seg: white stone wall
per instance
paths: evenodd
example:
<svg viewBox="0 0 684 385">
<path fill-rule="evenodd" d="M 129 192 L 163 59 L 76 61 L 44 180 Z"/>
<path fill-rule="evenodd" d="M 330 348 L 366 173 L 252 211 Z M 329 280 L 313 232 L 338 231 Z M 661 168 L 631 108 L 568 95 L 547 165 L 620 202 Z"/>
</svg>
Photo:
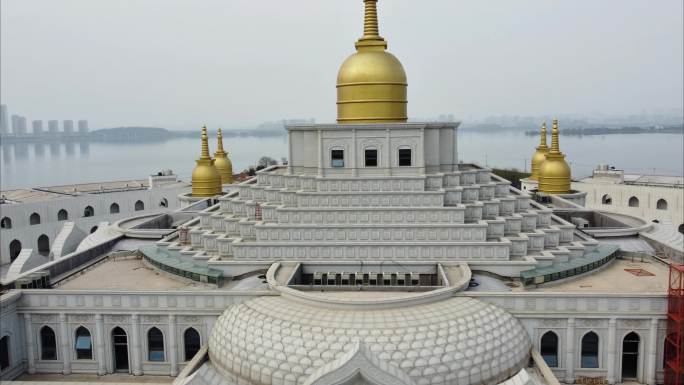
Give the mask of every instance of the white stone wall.
<svg viewBox="0 0 684 385">
<path fill-rule="evenodd" d="M 572 182 L 572 188 L 579 191 L 587 192 L 586 201 L 586 206 L 593 209 L 609 211 L 624 214 L 640 217 L 648 221 L 656 219 L 660 221 L 665 219 L 670 220 L 676 228 L 684 223 L 684 189 L 667 187 L 601 183 L 584 180 L 580 182 Z M 657 209 L 657 201 L 663 198 L 667 203 L 667 210 Z M 639 207 L 629 207 L 629 201 L 631 197 L 636 197 L 639 202 Z M 611 205 L 602 203 L 605 194 L 611 197 Z"/>
<path fill-rule="evenodd" d="M 158 213 L 175 210 L 180 207 L 178 195 L 189 191 L 189 187 L 165 187 L 156 189 L 146 189 L 96 194 L 84 194 L 73 197 L 66 196 L 62 198 L 29 203 L 7 204 L 0 205 L 0 218 L 9 217 L 12 223 L 12 229 L 0 229 L 0 264 L 10 263 L 9 245 L 15 239 L 20 241 L 23 248 L 32 248 L 37 251 L 37 238 L 43 234 L 47 235 L 51 246 L 65 221 L 58 221 L 58 212 L 63 209 L 68 212 L 68 221 L 75 222 L 78 227 L 88 233 L 101 222 L 112 222 L 136 215 Z M 40 217 L 40 224 L 30 226 L 29 217 L 36 212 Z M 84 210 L 88 205 L 94 208 L 94 217 L 84 217 Z M 110 214 L 110 206 L 113 202 L 119 205 L 119 214 Z M 135 212 L 135 203 L 139 200 L 143 202 L 145 210 Z M 162 199 L 166 199 L 168 207 L 164 208 L 159 206 Z"/>
<path fill-rule="evenodd" d="M 113 369 L 111 330 L 117 326 L 123 328 L 128 335 L 130 372 L 134 374 L 175 375 L 184 367 L 183 334 L 186 328 L 193 327 L 199 331 L 202 344 L 206 342 L 216 319 L 227 307 L 261 295 L 275 295 L 271 292 L 254 292 L 232 293 L 213 291 L 205 291 L 174 293 L 152 292 L 80 292 L 57 290 L 25 290 L 2 295 L 2 335 L 12 335 L 11 356 L 13 367 L 0 374 L 3 379 L 14 378 L 23 371 L 42 373 L 112 373 Z M 561 381 L 570 382 L 580 376 L 603 377 L 612 383 L 621 381 L 622 339 L 632 331 L 640 336 L 639 357 L 639 381 L 648 384 L 662 383 L 662 369 L 667 299 L 666 294 L 643 294 L 520 292 L 493 293 L 461 292 L 458 296 L 468 296 L 497 305 L 521 320 L 535 348 L 539 350 L 541 335 L 552 330 L 559 338 L 559 366 L 551 369 Z M 599 335 L 599 369 L 580 368 L 581 339 L 589 330 Z M 90 330 L 93 340 L 93 360 L 76 360 L 73 348 L 73 335 L 77 327 L 82 325 Z M 59 359 L 55 361 L 40 361 L 39 329 L 47 324 L 56 332 Z M 165 362 L 147 362 L 146 332 L 152 327 L 158 327 L 164 335 Z"/>
</svg>

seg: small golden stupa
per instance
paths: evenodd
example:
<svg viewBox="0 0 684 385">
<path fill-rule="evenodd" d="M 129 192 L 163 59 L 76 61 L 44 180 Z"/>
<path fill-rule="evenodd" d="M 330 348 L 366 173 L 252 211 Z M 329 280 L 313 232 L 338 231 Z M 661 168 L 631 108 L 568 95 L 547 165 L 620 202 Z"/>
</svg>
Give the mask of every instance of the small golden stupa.
<svg viewBox="0 0 684 385">
<path fill-rule="evenodd" d="M 401 62 L 393 55 L 386 51 L 387 43 L 379 34 L 377 15 L 377 0 L 364 0 L 365 5 L 364 26 L 364 34 L 355 44 L 357 51 L 345 60 L 339 70 L 337 78 L 337 121 L 342 124 L 359 123 L 407 122 L 407 78 Z"/>
<path fill-rule="evenodd" d="M 571 186 L 571 170 L 565 159 L 565 155 L 559 151 L 559 140 L 558 121 L 554 118 L 552 129 L 552 142 L 550 151 L 546 155 L 546 160 L 541 164 L 539 182 L 539 191 L 550 194 L 565 194 L 570 192 Z"/>
<path fill-rule="evenodd" d="M 222 133 L 221 128 L 218 128 L 217 135 L 217 150 L 214 157 L 214 164 L 220 175 L 222 184 L 233 184 L 233 176 L 232 163 L 227 154 L 224 150 L 223 145 L 222 138 Z"/>
<path fill-rule="evenodd" d="M 550 151 L 547 145 L 547 132 L 546 121 L 542 125 L 541 130 L 540 143 L 532 157 L 531 164 L 531 174 L 528 178 L 534 180 L 539 180 L 541 164 L 545 161 L 547 153 Z"/>
<path fill-rule="evenodd" d="M 221 193 L 221 177 L 214 164 L 214 160 L 210 156 L 208 146 L 207 127 L 203 125 L 201 137 L 201 154 L 200 158 L 196 160 L 196 166 L 192 173 L 192 197 L 209 197 L 217 195 Z"/>
</svg>

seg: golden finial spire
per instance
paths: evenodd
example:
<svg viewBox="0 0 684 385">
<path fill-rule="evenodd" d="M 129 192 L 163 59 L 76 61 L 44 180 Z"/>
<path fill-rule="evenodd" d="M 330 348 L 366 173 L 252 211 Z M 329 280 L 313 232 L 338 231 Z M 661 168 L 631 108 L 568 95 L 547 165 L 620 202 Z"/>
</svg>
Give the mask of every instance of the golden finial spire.
<svg viewBox="0 0 684 385">
<path fill-rule="evenodd" d="M 553 153 L 560 153 L 559 144 L 559 139 L 558 120 L 556 119 L 553 120 L 552 129 L 552 142 L 550 152 Z"/>
<path fill-rule="evenodd" d="M 217 133 L 217 149 L 216 153 L 222 152 L 220 153 L 225 153 L 223 146 L 222 138 L 222 132 L 221 128 L 218 128 Z"/>
<path fill-rule="evenodd" d="M 207 159 L 211 159 L 208 146 L 208 142 L 207 129 L 205 124 L 202 128 L 201 133 L 201 152 L 200 159 L 206 160 Z"/>
<path fill-rule="evenodd" d="M 541 129 L 540 142 L 540 144 L 538 148 L 540 150 L 548 151 L 547 140 L 547 127 L 546 122 L 543 122 Z"/>
<path fill-rule="evenodd" d="M 377 0 L 364 0 L 364 31 L 363 35 L 356 43 L 356 49 L 363 49 L 363 47 L 378 47 L 384 50 L 387 46 L 386 41 L 379 34 L 379 25 L 377 15 Z"/>
</svg>

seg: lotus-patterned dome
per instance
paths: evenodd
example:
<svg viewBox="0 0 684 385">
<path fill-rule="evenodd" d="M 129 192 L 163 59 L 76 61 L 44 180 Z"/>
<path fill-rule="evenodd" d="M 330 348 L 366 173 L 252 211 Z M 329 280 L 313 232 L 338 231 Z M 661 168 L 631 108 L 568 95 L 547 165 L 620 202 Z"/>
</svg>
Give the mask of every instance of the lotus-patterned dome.
<svg viewBox="0 0 684 385">
<path fill-rule="evenodd" d="M 367 377 L 382 373 L 383 381 L 369 381 L 360 383 L 421 384 L 465 384 L 499 383 L 520 371 L 527 362 L 531 345 L 527 334 L 518 320 L 501 308 L 468 297 L 453 297 L 424 304 L 386 308 L 382 307 L 338 308 L 322 306 L 281 296 L 264 296 L 230 307 L 218 318 L 209 341 L 209 354 L 212 364 L 229 382 L 257 384 L 312 384 L 335 383 L 321 380 L 330 376 L 339 377 L 336 371 L 346 370 L 350 373 L 360 373 Z"/>
</svg>

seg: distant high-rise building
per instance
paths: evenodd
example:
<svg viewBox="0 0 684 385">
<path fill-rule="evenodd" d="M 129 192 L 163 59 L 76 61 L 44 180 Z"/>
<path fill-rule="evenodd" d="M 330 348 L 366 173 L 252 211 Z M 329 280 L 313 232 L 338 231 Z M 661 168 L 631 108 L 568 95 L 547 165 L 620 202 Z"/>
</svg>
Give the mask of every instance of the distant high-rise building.
<svg viewBox="0 0 684 385">
<path fill-rule="evenodd" d="M 33 120 L 32 123 L 32 131 L 34 135 L 39 135 L 43 133 L 43 121 L 41 120 Z"/>
<path fill-rule="evenodd" d="M 9 116 L 8 114 L 7 105 L 3 104 L 1 105 L 0 106 L 0 133 L 8 133 L 9 131 Z"/>
<path fill-rule="evenodd" d="M 73 120 L 64 120 L 63 123 L 63 132 L 66 134 L 70 134 L 74 132 L 74 124 Z"/>
<path fill-rule="evenodd" d="M 88 121 L 86 120 L 79 120 L 78 123 L 78 132 L 81 133 L 87 133 L 89 130 L 88 125 Z"/>
<path fill-rule="evenodd" d="M 11 116 L 12 126 L 12 132 L 13 134 L 22 135 L 26 134 L 27 128 L 26 118 L 22 116 L 18 115 L 13 115 Z"/>
<path fill-rule="evenodd" d="M 49 133 L 53 134 L 57 134 L 59 131 L 59 124 L 57 120 L 49 120 L 48 123 L 48 129 Z"/>
</svg>

